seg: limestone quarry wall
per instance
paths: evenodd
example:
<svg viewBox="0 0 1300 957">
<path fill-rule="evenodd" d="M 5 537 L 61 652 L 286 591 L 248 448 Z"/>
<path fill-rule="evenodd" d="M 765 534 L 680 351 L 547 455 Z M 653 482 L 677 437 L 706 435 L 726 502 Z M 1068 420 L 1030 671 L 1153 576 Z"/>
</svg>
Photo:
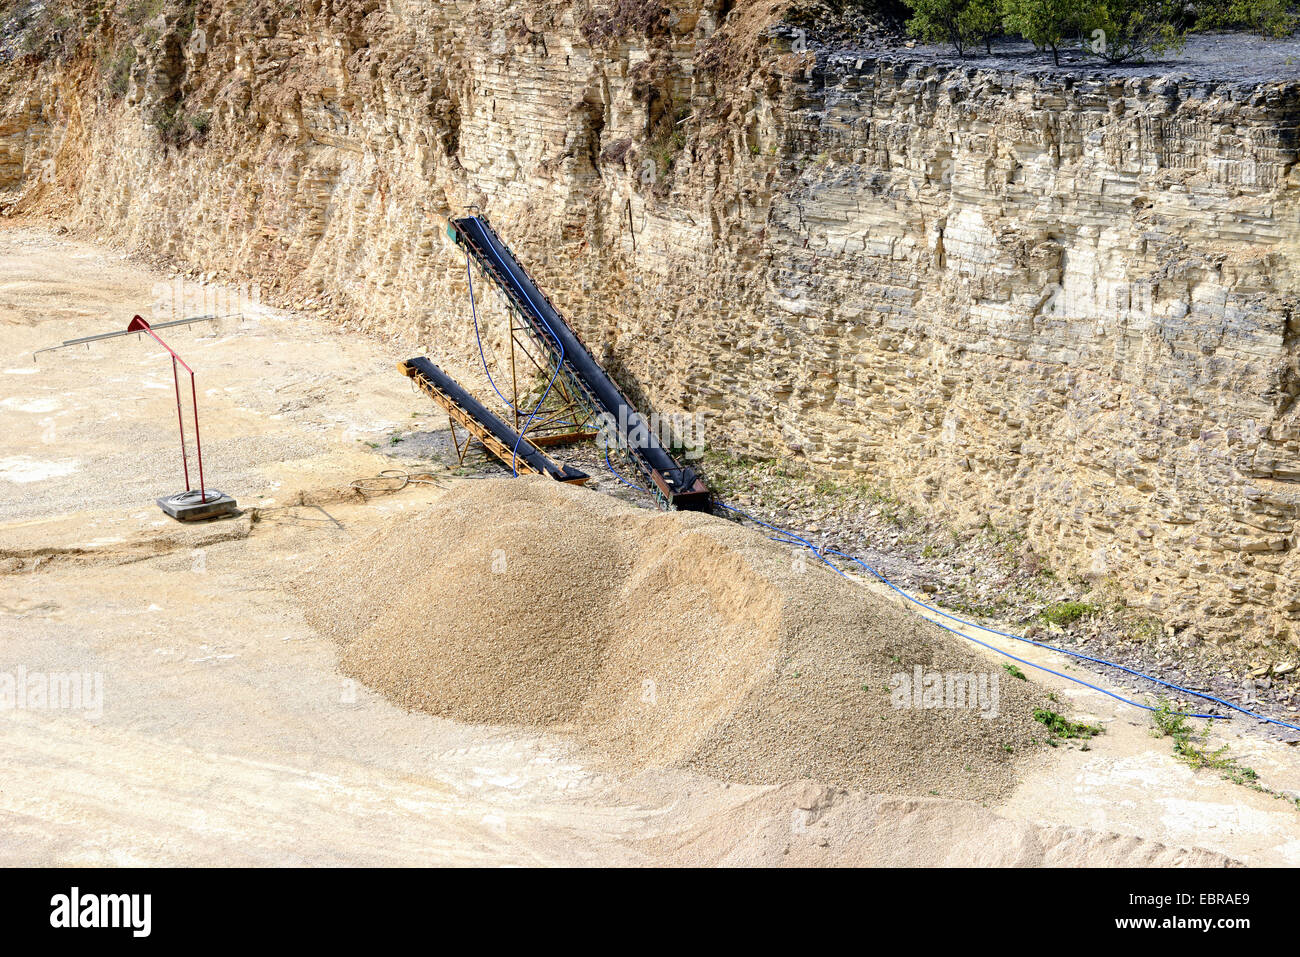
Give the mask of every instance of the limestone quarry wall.
<svg viewBox="0 0 1300 957">
<path fill-rule="evenodd" d="M 1133 603 L 1215 639 L 1293 641 L 1300 610 L 1295 521 L 1300 503 L 1300 371 L 1297 367 L 1300 83 L 1242 86 L 1175 78 L 1072 78 L 805 50 L 786 33 L 768 39 L 778 6 L 678 3 L 658 17 L 639 4 L 369 1 L 301 4 L 293 17 L 263 5 L 208 4 L 190 32 L 166 14 L 141 37 L 125 93 L 111 96 L 102 67 L 80 60 L 9 65 L 0 98 L 0 203 L 13 212 L 49 210 L 102 237 L 242 279 L 422 343 L 457 369 L 473 356 L 462 260 L 444 238 L 445 217 L 477 203 L 618 377 L 658 410 L 703 412 L 710 446 L 765 455 L 792 455 L 879 481 L 936 518 L 1018 527 L 1056 569 L 1115 578 Z M 203 134 L 166 146 L 157 121 L 162 111 Z"/>
</svg>

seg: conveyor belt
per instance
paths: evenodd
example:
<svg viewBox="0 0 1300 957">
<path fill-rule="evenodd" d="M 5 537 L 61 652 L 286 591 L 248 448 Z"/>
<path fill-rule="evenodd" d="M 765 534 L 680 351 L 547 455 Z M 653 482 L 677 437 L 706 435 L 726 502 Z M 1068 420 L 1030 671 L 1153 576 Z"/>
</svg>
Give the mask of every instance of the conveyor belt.
<svg viewBox="0 0 1300 957">
<path fill-rule="evenodd" d="M 535 339 L 548 351 L 552 362 L 562 362 L 565 374 L 595 411 L 606 413 L 608 421 L 641 471 L 669 504 L 681 509 L 708 510 L 711 506 L 710 492 L 694 470 L 677 462 L 662 445 L 648 424 L 599 364 L 483 217 L 471 216 L 451 221 L 454 238 L 502 290 Z"/>
<path fill-rule="evenodd" d="M 447 411 L 449 417 L 473 435 L 497 458 L 520 474 L 545 474 L 558 481 L 583 485 L 590 479 L 587 474 L 569 466 L 556 463 L 535 446 L 486 408 L 442 370 L 423 356 L 401 362 L 397 368 Z"/>
</svg>

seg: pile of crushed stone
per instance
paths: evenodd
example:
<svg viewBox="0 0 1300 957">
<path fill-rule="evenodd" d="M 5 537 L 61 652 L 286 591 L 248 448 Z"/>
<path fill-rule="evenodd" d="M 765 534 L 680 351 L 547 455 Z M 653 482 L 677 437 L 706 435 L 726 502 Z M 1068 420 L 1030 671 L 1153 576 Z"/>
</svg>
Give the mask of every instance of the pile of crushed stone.
<svg viewBox="0 0 1300 957">
<path fill-rule="evenodd" d="M 874 791 L 979 798 L 1001 794 L 1013 784 L 1012 762 L 1045 736 L 1031 711 L 1042 700 L 1028 682 L 1001 679 L 996 717 L 971 709 L 894 707 L 890 676 L 914 670 L 1006 676 L 997 662 L 975 655 L 951 636 L 746 527 L 709 515 L 641 510 L 597 493 L 535 477 L 459 484 L 428 509 L 395 518 L 379 531 L 328 557 L 297 586 L 310 625 L 340 644 L 342 670 L 403 706 L 464 722 L 523 726 L 573 734 L 625 768 L 691 767 L 727 780 L 761 785 L 800 779 Z"/>
</svg>

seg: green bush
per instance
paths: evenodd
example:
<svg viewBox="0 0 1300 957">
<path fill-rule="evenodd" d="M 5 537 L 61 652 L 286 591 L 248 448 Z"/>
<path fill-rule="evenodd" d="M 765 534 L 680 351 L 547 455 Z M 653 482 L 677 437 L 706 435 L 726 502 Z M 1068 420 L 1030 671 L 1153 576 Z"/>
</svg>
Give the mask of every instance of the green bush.
<svg viewBox="0 0 1300 957">
<path fill-rule="evenodd" d="M 1045 725 L 1055 737 L 1073 739 L 1077 738 L 1086 740 L 1103 733 L 1101 726 L 1071 721 L 1051 709 L 1034 709 L 1033 716 L 1036 721 Z"/>
<path fill-rule="evenodd" d="M 1046 622 L 1060 626 L 1066 626 L 1086 617 L 1096 614 L 1099 610 L 1097 606 L 1089 603 L 1077 601 L 1061 601 L 1042 609 L 1039 616 Z"/>
<path fill-rule="evenodd" d="M 1084 4 L 1079 0 L 1005 0 L 1005 21 L 1007 28 L 1030 42 L 1039 50 L 1050 50 L 1057 65 L 1060 65 L 1060 49 L 1080 35 L 1084 25 Z"/>
<path fill-rule="evenodd" d="M 1276 37 L 1283 37 L 1293 32 L 1300 23 L 1294 9 L 1295 5 L 1291 0 L 1214 0 L 1199 5 L 1196 29 L 1224 29 L 1233 28 L 1246 29 Z"/>
<path fill-rule="evenodd" d="M 908 22 L 908 29 L 914 35 L 928 42 L 946 42 L 951 44 L 960 56 L 964 56 L 967 49 L 974 44 L 983 43 L 986 49 L 990 50 L 992 38 L 1000 33 L 1003 19 L 1002 0 L 912 0 L 913 16 Z"/>
<path fill-rule="evenodd" d="M 1147 53 L 1158 54 L 1168 50 L 1182 49 L 1186 31 L 1183 15 L 1184 3 L 1180 0 L 1095 0 L 1086 7 L 1084 15 L 1085 49 L 1111 63 L 1144 58 Z"/>
<path fill-rule="evenodd" d="M 130 86 L 131 74 L 136 58 L 136 51 L 132 45 L 126 44 L 117 53 L 105 63 L 104 70 L 106 75 L 108 88 L 114 96 L 120 97 L 126 94 Z"/>
</svg>

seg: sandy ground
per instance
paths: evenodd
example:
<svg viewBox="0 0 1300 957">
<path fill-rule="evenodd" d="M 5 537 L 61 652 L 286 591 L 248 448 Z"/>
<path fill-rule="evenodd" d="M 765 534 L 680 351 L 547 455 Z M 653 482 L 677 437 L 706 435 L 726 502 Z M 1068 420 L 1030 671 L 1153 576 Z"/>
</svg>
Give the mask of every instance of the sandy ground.
<svg viewBox="0 0 1300 957">
<path fill-rule="evenodd" d="M 742 787 L 668 769 L 621 780 L 562 738 L 451 722 L 400 710 L 338 673 L 335 647 L 313 634 L 283 587 L 293 573 L 402 510 L 419 509 L 460 479 L 447 472 L 446 422 L 393 368 L 414 346 L 378 341 L 268 308 L 246 306 L 243 317 L 170 334 L 169 341 L 198 369 L 208 480 L 260 513 L 193 529 L 162 517 L 151 500 L 182 488 L 170 370 L 160 350 L 132 337 L 96 347 L 31 354 L 70 338 L 118 329 L 157 298 L 155 285 L 169 280 L 113 254 L 28 227 L 0 231 L 0 670 L 102 674 L 102 712 L 29 708 L 0 711 L 0 864 L 235 864 L 1042 863 L 1195 863 L 1300 864 L 1300 813 L 1292 804 L 1180 765 L 1140 714 L 1100 694 L 1036 672 L 1030 676 L 1061 695 L 1064 710 L 1107 727 L 1087 751 L 1064 746 L 1035 759 L 1010 799 L 994 808 L 932 798 L 886 799 L 828 791 L 806 781 Z M 1270 788 L 1300 792 L 1300 752 L 1235 725 L 1215 732 Z M 361 497 L 347 483 L 393 467 L 433 467 L 438 478 L 391 494 Z M 471 380 L 468 363 L 443 356 L 450 370 Z M 1043 654 L 1042 663 L 1065 670 L 1059 656 Z"/>
</svg>

